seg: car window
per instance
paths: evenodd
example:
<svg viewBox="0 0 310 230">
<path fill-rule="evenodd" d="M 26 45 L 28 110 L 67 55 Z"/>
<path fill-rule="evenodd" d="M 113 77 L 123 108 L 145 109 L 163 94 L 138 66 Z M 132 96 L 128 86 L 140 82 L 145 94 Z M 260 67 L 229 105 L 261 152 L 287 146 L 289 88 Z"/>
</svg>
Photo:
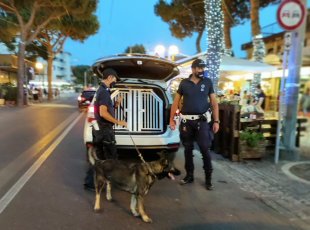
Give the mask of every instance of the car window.
<svg viewBox="0 0 310 230">
<path fill-rule="evenodd" d="M 82 97 L 87 98 L 94 96 L 95 92 L 96 91 L 88 91 L 86 92 L 82 92 Z"/>
</svg>

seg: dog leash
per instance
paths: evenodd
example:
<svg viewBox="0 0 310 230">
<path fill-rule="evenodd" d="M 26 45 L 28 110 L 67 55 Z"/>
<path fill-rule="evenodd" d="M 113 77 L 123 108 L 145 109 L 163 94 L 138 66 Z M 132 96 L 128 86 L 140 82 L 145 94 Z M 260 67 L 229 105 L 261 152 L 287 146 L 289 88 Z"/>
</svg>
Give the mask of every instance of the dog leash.
<svg viewBox="0 0 310 230">
<path fill-rule="evenodd" d="M 151 174 L 151 176 L 153 176 L 156 180 L 157 178 L 151 167 L 150 166 L 150 170 L 149 168 L 143 157 L 141 153 L 137 147 L 130 133 L 129 129 L 126 129 L 127 132 L 131 139 L 138 154 L 138 155 L 144 164 L 145 164 L 149 174 Z M 122 111 L 124 116 L 124 120 L 127 122 L 127 115 L 126 117 L 125 112 L 122 106 L 120 105 L 119 105 Z"/>
</svg>

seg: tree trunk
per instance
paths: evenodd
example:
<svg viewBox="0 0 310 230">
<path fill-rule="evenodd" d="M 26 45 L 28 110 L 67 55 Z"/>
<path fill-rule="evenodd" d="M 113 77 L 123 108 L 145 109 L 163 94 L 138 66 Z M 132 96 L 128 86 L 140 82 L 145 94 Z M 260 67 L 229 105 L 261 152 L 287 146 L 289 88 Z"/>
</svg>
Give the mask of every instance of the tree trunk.
<svg viewBox="0 0 310 230">
<path fill-rule="evenodd" d="M 218 86 L 219 70 L 221 61 L 223 42 L 223 17 L 221 7 L 221 0 L 205 0 L 206 27 L 207 29 L 207 41 L 208 53 L 206 62 L 208 66 L 208 74 L 213 84 L 214 91 L 216 96 L 218 95 Z"/>
<path fill-rule="evenodd" d="M 25 60 L 24 62 L 25 56 L 25 44 L 19 43 L 18 56 L 18 67 L 17 71 L 18 81 L 18 87 L 17 106 L 19 107 L 23 107 L 24 105 L 24 87 L 25 69 Z M 21 40 L 22 42 L 22 39 Z"/>
<path fill-rule="evenodd" d="M 222 4 L 223 18 L 224 23 L 223 28 L 224 33 L 225 55 L 227 56 L 231 56 L 232 54 L 232 46 L 230 30 L 231 30 L 231 22 L 229 17 L 229 13 L 225 4 L 225 0 L 222 0 Z"/>
<path fill-rule="evenodd" d="M 52 47 L 47 47 L 48 51 L 48 58 L 47 73 L 48 89 L 48 101 L 52 101 L 53 99 L 52 82 L 52 75 L 53 59 L 53 54 Z"/>
<path fill-rule="evenodd" d="M 202 29 L 198 32 L 198 36 L 196 40 L 196 47 L 197 53 L 201 53 L 200 43 L 203 33 L 203 32 L 206 30 Z M 202 27 L 205 28 L 205 26 Z"/>
<path fill-rule="evenodd" d="M 263 62 L 264 61 L 265 51 L 265 46 L 262 35 L 261 34 L 259 22 L 259 0 L 251 0 L 250 5 L 251 3 L 251 15 L 250 13 L 251 19 L 251 29 L 253 45 L 253 61 L 259 62 Z M 255 94 L 255 90 L 257 85 L 261 84 L 261 75 L 261 73 L 254 74 L 253 80 L 251 82 L 250 90 L 253 96 Z"/>
</svg>

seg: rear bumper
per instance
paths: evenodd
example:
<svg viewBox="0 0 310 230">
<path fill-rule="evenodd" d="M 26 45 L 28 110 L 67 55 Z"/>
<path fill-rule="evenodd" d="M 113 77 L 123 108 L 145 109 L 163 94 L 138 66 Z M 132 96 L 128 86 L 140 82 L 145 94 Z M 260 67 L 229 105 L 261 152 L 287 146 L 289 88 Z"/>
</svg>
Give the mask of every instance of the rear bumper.
<svg viewBox="0 0 310 230">
<path fill-rule="evenodd" d="M 165 133 L 158 135 L 132 135 L 132 138 L 139 149 L 178 149 L 178 146 L 180 142 L 179 133 L 179 129 L 171 130 L 167 126 L 167 130 Z M 128 149 L 134 149 L 134 145 L 129 135 L 116 135 L 117 148 Z M 85 144 L 90 143 L 92 143 L 92 135 L 90 125 L 86 122 L 85 121 L 84 132 L 84 142 Z"/>
</svg>

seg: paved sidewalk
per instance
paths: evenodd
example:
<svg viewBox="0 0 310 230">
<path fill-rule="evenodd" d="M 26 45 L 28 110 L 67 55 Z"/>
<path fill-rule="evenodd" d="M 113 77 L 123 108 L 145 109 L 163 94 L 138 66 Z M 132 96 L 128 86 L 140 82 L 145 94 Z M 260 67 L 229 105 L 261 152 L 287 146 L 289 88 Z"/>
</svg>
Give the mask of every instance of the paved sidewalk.
<svg viewBox="0 0 310 230">
<path fill-rule="evenodd" d="M 238 162 L 232 162 L 217 154 L 213 154 L 213 160 L 215 171 L 218 170 L 222 172 L 227 176 L 239 184 L 239 186 L 244 190 L 253 193 L 256 197 L 258 199 L 298 225 L 303 229 L 310 229 L 310 185 L 289 178 L 282 170 L 282 166 L 288 163 L 287 161 L 280 161 L 278 165 L 273 164 L 274 153 L 268 153 L 260 160 L 249 160 L 244 163 Z M 301 141 L 301 160 L 310 160 L 310 154 L 309 131 L 306 131 Z M 201 154 L 195 149 L 195 155 L 199 156 Z"/>
</svg>

